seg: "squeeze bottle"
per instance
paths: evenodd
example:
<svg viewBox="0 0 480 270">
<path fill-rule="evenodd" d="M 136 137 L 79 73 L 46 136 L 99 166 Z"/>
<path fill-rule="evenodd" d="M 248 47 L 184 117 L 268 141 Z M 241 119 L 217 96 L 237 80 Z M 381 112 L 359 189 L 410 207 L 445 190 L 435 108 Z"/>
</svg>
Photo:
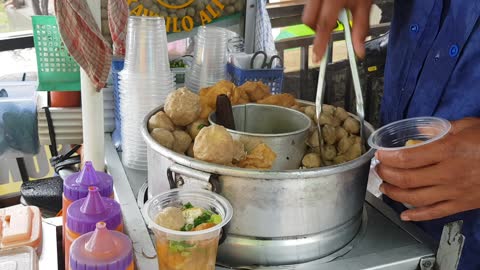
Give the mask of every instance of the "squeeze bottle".
<svg viewBox="0 0 480 270">
<path fill-rule="evenodd" d="M 67 177 L 64 182 L 63 189 L 63 201 L 62 205 L 63 219 L 63 226 L 65 229 L 66 222 L 67 210 L 69 205 L 75 201 L 86 197 L 88 193 L 88 187 L 93 186 L 98 187 L 98 192 L 104 197 L 109 197 L 113 198 L 113 178 L 109 175 L 105 173 L 101 172 L 95 170 L 91 162 L 87 161 L 81 171 L 73 174 Z"/>
<path fill-rule="evenodd" d="M 132 243 L 128 236 L 120 232 L 107 229 L 107 225 L 103 222 L 97 223 L 95 231 L 83 235 L 75 240 L 72 245 L 70 255 L 69 270 L 102 270 L 106 269 L 125 270 L 134 270 L 133 255 L 133 250 Z"/>
<path fill-rule="evenodd" d="M 101 196 L 97 187 L 89 187 L 89 192 L 86 198 L 78 200 L 72 203 L 67 210 L 67 220 L 64 237 L 65 241 L 65 265 L 68 265 L 71 244 L 76 239 L 82 235 L 94 231 L 98 222 L 105 222 L 107 229 L 123 232 L 123 226 L 121 210 L 119 203 L 112 199 L 103 197 Z"/>
</svg>

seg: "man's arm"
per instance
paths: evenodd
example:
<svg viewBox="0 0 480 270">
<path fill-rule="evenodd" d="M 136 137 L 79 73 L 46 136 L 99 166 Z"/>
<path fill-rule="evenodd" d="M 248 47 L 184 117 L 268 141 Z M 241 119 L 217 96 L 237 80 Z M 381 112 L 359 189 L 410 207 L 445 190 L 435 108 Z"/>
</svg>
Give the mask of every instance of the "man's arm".
<svg viewBox="0 0 480 270">
<path fill-rule="evenodd" d="M 403 220 L 419 221 L 430 220 L 440 218 L 461 212 L 480 208 L 480 118 L 468 118 L 452 123 L 452 131 L 443 139 L 423 146 L 397 151 L 378 151 L 376 155 L 380 162 L 377 171 L 379 175 L 384 181 L 380 188 L 382 192 L 394 200 L 412 205 L 417 208 L 405 211 L 400 215 Z"/>
</svg>

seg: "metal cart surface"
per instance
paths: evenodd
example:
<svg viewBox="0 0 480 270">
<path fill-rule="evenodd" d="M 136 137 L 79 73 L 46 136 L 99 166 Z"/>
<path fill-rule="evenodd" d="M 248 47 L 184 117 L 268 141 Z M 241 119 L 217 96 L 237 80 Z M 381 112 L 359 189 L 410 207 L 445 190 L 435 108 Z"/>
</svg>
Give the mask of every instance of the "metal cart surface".
<svg viewBox="0 0 480 270">
<path fill-rule="evenodd" d="M 421 262 L 433 262 L 429 259 L 434 258 L 436 246 L 429 237 L 412 224 L 401 221 L 396 213 L 379 199 L 370 194 L 367 194 L 364 207 L 364 224 L 357 237 L 343 249 L 323 259 L 302 264 L 276 267 L 248 266 L 235 269 L 273 269 L 310 270 L 336 269 L 341 270 L 353 269 L 357 270 L 378 269 L 400 270 L 427 269 L 431 268 L 420 268 Z M 146 172 L 135 171 L 124 167 L 109 135 L 105 135 L 106 162 L 108 171 L 115 179 L 114 183 L 115 193 L 122 207 L 124 217 L 126 233 L 130 235 L 133 242 L 138 270 L 145 270 L 158 269 L 157 261 L 151 236 L 144 222 L 137 200 L 137 193 L 144 194 L 144 184 L 147 178 Z M 218 266 L 218 270 L 234 269 L 224 266 Z"/>
</svg>

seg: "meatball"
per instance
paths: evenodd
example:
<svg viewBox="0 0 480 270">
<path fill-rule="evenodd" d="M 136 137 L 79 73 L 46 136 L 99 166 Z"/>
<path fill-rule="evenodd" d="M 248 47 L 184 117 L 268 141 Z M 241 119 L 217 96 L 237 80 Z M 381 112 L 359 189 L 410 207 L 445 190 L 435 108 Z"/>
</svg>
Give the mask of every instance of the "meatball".
<svg viewBox="0 0 480 270">
<path fill-rule="evenodd" d="M 336 140 L 336 128 L 329 125 L 324 125 L 322 128 L 322 134 L 324 142 L 325 142 L 330 145 L 331 145 L 335 144 Z"/>
<path fill-rule="evenodd" d="M 175 139 L 173 135 L 169 130 L 162 128 L 154 128 L 150 134 L 155 141 L 161 145 L 169 149 L 173 149 L 174 143 L 175 143 Z"/>
<path fill-rule="evenodd" d="M 344 155 L 347 161 L 350 161 L 355 159 L 361 156 L 362 152 L 362 148 L 360 143 L 356 143 L 352 145 Z"/>
<path fill-rule="evenodd" d="M 333 116 L 333 115 L 328 114 L 324 112 L 323 111 L 320 115 L 320 119 L 318 120 L 320 125 L 325 125 L 338 126 L 338 124 L 336 124 L 336 122 Z"/>
<path fill-rule="evenodd" d="M 159 225 L 165 228 L 173 230 L 179 230 L 185 225 L 185 221 L 184 217 L 180 208 L 172 207 L 167 207 L 161 211 L 156 218 L 155 222 Z"/>
<path fill-rule="evenodd" d="M 319 136 L 318 129 L 316 129 L 310 136 L 307 142 L 307 146 L 308 145 L 312 148 L 319 147 L 320 143 L 319 142 Z"/>
<path fill-rule="evenodd" d="M 348 137 L 343 137 L 340 141 L 337 146 L 337 149 L 339 154 L 343 154 L 347 152 L 350 147 L 354 144 L 354 140 L 352 137 L 346 136 Z"/>
<path fill-rule="evenodd" d="M 201 160 L 218 164 L 225 165 L 231 164 L 233 159 L 234 151 L 234 143 L 232 137 L 228 132 L 223 126 L 215 125 L 211 125 L 213 126 L 203 128 L 196 137 L 193 149 L 194 153 L 194 157 Z"/>
<path fill-rule="evenodd" d="M 343 128 L 348 132 L 351 134 L 359 134 L 360 129 L 360 125 L 358 121 L 355 119 L 351 117 L 348 117 L 343 124 Z"/>
<path fill-rule="evenodd" d="M 316 108 L 313 106 L 308 106 L 306 107 L 305 108 L 305 114 L 309 117 L 316 122 Z"/>
<path fill-rule="evenodd" d="M 161 112 L 158 112 L 149 119 L 148 124 L 148 130 L 151 132 L 153 129 L 158 128 L 163 128 L 168 130 L 171 131 L 175 130 L 175 126 L 174 125 L 168 116 L 163 111 L 159 111 Z"/>
<path fill-rule="evenodd" d="M 358 136 L 352 135 L 354 144 L 361 144 L 362 142 L 362 140 L 360 136 Z"/>
<path fill-rule="evenodd" d="M 346 157 L 343 155 L 340 155 L 336 156 L 333 160 L 333 164 L 337 165 L 340 164 L 344 163 L 348 161 Z"/>
<path fill-rule="evenodd" d="M 322 158 L 325 162 L 326 160 L 330 161 L 334 159 L 337 154 L 337 153 L 336 149 L 334 145 L 325 145 L 322 149 L 321 156 L 322 154 Z"/>
<path fill-rule="evenodd" d="M 187 126 L 187 131 L 193 140 L 194 139 L 195 139 L 201 129 L 209 125 L 209 122 L 205 119 L 199 119 Z"/>
<path fill-rule="evenodd" d="M 173 145 L 173 149 L 175 152 L 184 154 L 186 152 L 192 141 L 192 139 L 188 133 L 184 131 L 180 130 L 176 130 L 172 132 L 175 139 L 175 141 Z"/>
<path fill-rule="evenodd" d="M 335 128 L 336 138 L 336 142 L 340 142 L 342 138 L 346 137 L 348 136 L 348 132 L 343 128 L 341 127 L 337 127 Z"/>
<path fill-rule="evenodd" d="M 338 107 L 337 107 L 334 114 L 335 118 L 337 118 L 342 122 L 346 120 L 349 116 L 349 114 L 344 108 Z"/>
<path fill-rule="evenodd" d="M 330 166 L 334 165 L 334 162 L 332 161 L 326 160 L 322 163 L 325 163 L 322 165 L 326 166 Z"/>
<path fill-rule="evenodd" d="M 317 168 L 321 166 L 322 165 L 320 155 L 316 153 L 308 153 L 310 154 L 305 155 L 303 159 L 302 160 L 302 165 L 307 168 Z"/>
<path fill-rule="evenodd" d="M 165 107 L 164 109 L 166 113 L 170 118 L 175 125 L 186 126 L 190 124 L 194 121 L 199 118 L 201 110 L 200 101 L 200 97 L 187 89 L 188 88 L 180 88 L 175 91 L 169 94 L 166 100 Z"/>
<path fill-rule="evenodd" d="M 322 113 L 323 113 L 333 116 L 335 111 L 335 107 L 331 105 L 325 104 L 323 104 L 322 107 Z"/>
</svg>

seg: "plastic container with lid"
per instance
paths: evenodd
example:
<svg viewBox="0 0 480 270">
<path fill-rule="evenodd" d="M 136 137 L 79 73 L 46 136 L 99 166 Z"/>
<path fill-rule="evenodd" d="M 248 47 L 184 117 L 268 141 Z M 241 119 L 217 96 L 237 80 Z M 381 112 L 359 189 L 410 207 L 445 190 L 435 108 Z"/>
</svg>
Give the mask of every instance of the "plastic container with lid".
<svg viewBox="0 0 480 270">
<path fill-rule="evenodd" d="M 0 249 L 13 248 L 23 246 L 29 246 L 37 250 L 40 255 L 41 251 L 42 231 L 42 222 L 41 213 L 38 207 L 18 205 L 1 209 L 0 210 Z"/>
<path fill-rule="evenodd" d="M 229 222 L 233 215 L 233 209 L 230 203 L 226 199 L 219 195 L 209 191 L 203 190 L 194 190 L 174 189 L 158 195 L 150 199 L 143 207 L 143 215 L 148 225 L 154 233 L 156 241 L 157 256 L 161 270 L 184 270 L 197 269 L 214 270 L 215 266 L 221 229 Z M 157 224 L 157 220 L 160 213 L 168 207 L 181 207 L 187 203 L 191 203 L 194 207 L 198 207 L 209 210 L 221 216 L 222 220 L 219 224 L 203 230 L 195 231 L 179 231 L 168 229 Z"/>
<path fill-rule="evenodd" d="M 123 226 L 121 208 L 118 202 L 112 199 L 103 197 L 101 196 L 97 187 L 89 187 L 89 192 L 86 198 L 75 201 L 70 206 L 67 211 L 67 220 L 64 237 L 65 241 L 65 265 L 68 265 L 71 244 L 76 239 L 82 235 L 94 231 L 98 222 L 105 222 L 107 229 L 123 232 Z"/>
<path fill-rule="evenodd" d="M 105 197 L 109 197 L 113 198 L 113 178 L 106 173 L 95 170 L 91 162 L 87 161 L 81 171 L 73 174 L 67 177 L 64 182 L 63 189 L 63 202 L 62 206 L 63 218 L 63 224 L 65 228 L 67 208 L 75 201 L 84 198 L 88 195 L 88 191 L 89 187 L 93 186 L 97 187 L 99 192 L 101 196 Z"/>
<path fill-rule="evenodd" d="M 33 248 L 28 246 L 21 246 L 23 247 L 12 248 L 10 249 L 0 250 L 0 270 L 38 270 L 38 258 Z"/>
<path fill-rule="evenodd" d="M 133 253 L 133 248 L 132 243 L 128 236 L 120 232 L 107 229 L 107 225 L 103 221 L 96 224 L 95 231 L 85 234 L 74 241 L 71 247 L 69 267 L 67 268 L 70 270 L 103 270 L 107 269 L 124 270 L 134 270 Z"/>
</svg>

